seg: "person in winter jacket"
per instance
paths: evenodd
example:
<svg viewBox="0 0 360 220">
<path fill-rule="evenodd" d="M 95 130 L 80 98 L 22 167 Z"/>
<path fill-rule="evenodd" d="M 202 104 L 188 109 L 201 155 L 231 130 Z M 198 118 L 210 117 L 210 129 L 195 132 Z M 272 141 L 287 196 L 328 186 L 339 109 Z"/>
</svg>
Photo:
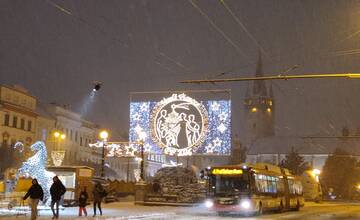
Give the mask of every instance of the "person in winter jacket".
<svg viewBox="0 0 360 220">
<path fill-rule="evenodd" d="M 84 212 L 85 216 L 87 216 L 87 212 L 86 208 L 88 196 L 87 190 L 86 185 L 80 193 L 79 200 L 79 216 L 82 216 L 82 212 Z"/>
<path fill-rule="evenodd" d="M 35 220 L 37 218 L 38 214 L 37 205 L 38 207 L 39 200 L 43 201 L 44 194 L 43 191 L 42 187 L 39 185 L 37 179 L 33 179 L 32 181 L 32 185 L 29 189 L 25 196 L 24 195 L 23 200 L 25 200 L 29 197 L 30 197 L 29 202 L 28 202 L 30 206 L 31 210 L 31 220 Z"/>
<path fill-rule="evenodd" d="M 99 209 L 100 215 L 102 215 L 101 203 L 103 199 L 107 194 L 105 190 L 101 184 L 99 183 L 101 182 L 97 182 L 94 188 L 93 193 L 93 198 L 94 202 L 93 203 L 94 215 L 93 215 L 95 218 L 96 214 L 96 205 L 97 205 Z"/>
<path fill-rule="evenodd" d="M 53 176 L 53 183 L 51 187 L 50 186 L 51 202 L 51 209 L 53 213 L 53 219 L 59 218 L 59 204 L 62 196 L 65 194 L 66 190 L 65 186 L 62 183 L 58 177 L 59 176 L 55 176 L 54 178 Z M 56 203 L 56 211 L 55 213 L 54 206 Z"/>
</svg>

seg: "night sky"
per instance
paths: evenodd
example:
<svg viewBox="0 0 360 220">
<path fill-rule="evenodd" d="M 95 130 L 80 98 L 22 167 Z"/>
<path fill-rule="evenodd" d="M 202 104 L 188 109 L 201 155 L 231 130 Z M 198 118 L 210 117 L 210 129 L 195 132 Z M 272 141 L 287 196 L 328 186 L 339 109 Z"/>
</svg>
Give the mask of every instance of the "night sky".
<svg viewBox="0 0 360 220">
<path fill-rule="evenodd" d="M 113 130 L 114 135 L 127 131 L 129 122 L 129 92 L 177 89 L 213 89 L 232 88 L 233 118 L 233 132 L 243 138 L 244 131 L 244 115 L 242 103 L 247 85 L 243 82 L 211 85 L 186 85 L 177 83 L 182 80 L 214 77 L 223 72 L 228 73 L 221 77 L 253 76 L 259 51 L 263 53 L 264 75 L 278 74 L 296 65 L 300 67 L 287 74 L 360 72 L 360 1 L 310 0 L 225 0 L 224 4 L 215 0 L 203 1 L 167 0 L 112 0 L 102 1 L 84 0 L 80 1 L 36 0 L 29 1 L 0 0 L 0 84 L 21 84 L 43 102 L 56 102 L 60 104 L 69 104 L 74 111 L 80 111 L 83 100 L 90 92 L 94 80 L 104 82 L 94 104 L 85 117 Z M 276 113 L 276 134 L 285 136 L 314 135 L 340 135 L 342 126 L 347 126 L 353 131 L 360 130 L 359 98 L 360 80 L 338 79 L 334 80 L 315 79 L 317 80 L 283 81 L 274 82 Z"/>
</svg>

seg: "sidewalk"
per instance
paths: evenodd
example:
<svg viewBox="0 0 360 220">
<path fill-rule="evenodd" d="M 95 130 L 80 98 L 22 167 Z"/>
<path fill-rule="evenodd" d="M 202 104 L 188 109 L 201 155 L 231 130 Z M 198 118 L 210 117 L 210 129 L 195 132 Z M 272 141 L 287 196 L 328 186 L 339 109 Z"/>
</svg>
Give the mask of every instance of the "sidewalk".
<svg viewBox="0 0 360 220">
<path fill-rule="evenodd" d="M 108 220 L 118 220 L 139 218 L 146 219 L 157 219 L 166 218 L 176 215 L 177 207 L 164 207 L 159 210 L 159 207 L 155 207 L 136 205 L 132 202 L 118 202 L 116 203 L 102 204 L 103 212 L 103 216 L 99 216 L 93 217 L 93 209 L 92 205 L 87 206 L 88 217 L 78 217 L 78 207 L 67 207 L 60 211 L 60 219 L 70 220 L 71 219 L 81 219 L 85 220 L 89 219 L 93 220 L 97 219 Z M 21 220 L 30 219 L 30 211 L 25 215 L 16 216 L 16 211 L 6 212 L 8 213 L 2 212 L 4 215 L 0 215 L 0 219 L 8 220 L 13 219 Z M 52 219 L 52 214 L 51 210 L 47 209 L 48 210 L 41 210 L 39 220 Z"/>
</svg>

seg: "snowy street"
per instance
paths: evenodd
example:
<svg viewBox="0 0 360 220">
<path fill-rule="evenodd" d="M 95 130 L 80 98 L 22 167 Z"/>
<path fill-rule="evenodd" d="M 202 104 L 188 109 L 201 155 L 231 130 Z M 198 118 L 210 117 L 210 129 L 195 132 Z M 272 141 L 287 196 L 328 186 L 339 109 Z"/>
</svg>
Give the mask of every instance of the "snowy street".
<svg viewBox="0 0 360 220">
<path fill-rule="evenodd" d="M 328 219 L 360 219 L 360 204 L 350 203 L 327 203 L 325 202 L 321 204 L 307 203 L 306 207 L 302 208 L 300 212 L 296 212 L 292 211 L 278 214 L 279 213 L 266 213 L 262 216 L 249 217 L 233 216 L 220 217 L 216 213 L 212 213 L 203 211 L 198 207 L 186 207 L 142 206 L 136 206 L 132 203 L 128 202 L 105 204 L 103 211 L 105 216 L 92 218 L 92 210 L 90 206 L 87 207 L 89 213 L 89 217 L 77 217 L 78 208 L 67 208 L 61 212 L 60 219 L 88 219 L 111 220 L 134 219 L 142 219 L 165 220 L 169 219 L 173 220 L 188 219 L 242 219 L 246 220 L 259 219 L 265 219 L 269 220 L 282 219 L 286 220 L 289 219 L 299 220 L 306 219 L 306 220 L 319 219 L 323 220 Z M 29 214 L 26 216 L 2 216 L 0 219 L 8 220 L 15 219 L 21 220 L 30 218 Z M 50 211 L 41 211 L 39 219 L 41 220 L 50 219 L 52 218 Z"/>
</svg>

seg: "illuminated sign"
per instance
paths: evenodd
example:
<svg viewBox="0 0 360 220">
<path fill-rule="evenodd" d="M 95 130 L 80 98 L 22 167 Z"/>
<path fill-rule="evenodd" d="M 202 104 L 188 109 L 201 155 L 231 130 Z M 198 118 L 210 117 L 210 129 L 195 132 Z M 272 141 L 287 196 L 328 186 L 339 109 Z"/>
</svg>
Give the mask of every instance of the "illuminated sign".
<svg viewBox="0 0 360 220">
<path fill-rule="evenodd" d="M 213 175 L 238 175 L 243 174 L 243 170 L 239 169 L 213 169 L 212 172 Z"/>
</svg>

